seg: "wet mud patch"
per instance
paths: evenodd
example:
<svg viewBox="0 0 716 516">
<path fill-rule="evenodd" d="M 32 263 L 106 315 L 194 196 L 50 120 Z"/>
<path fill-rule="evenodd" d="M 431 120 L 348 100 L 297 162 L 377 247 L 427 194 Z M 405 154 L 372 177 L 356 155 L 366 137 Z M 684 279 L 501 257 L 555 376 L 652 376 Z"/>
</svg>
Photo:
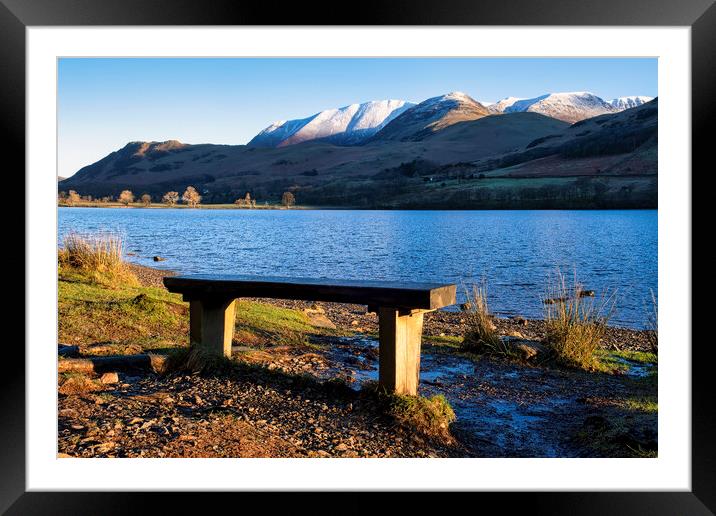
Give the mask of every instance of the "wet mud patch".
<svg viewBox="0 0 716 516">
<path fill-rule="evenodd" d="M 650 387 L 646 385 L 636 387 L 633 380 L 647 377 L 656 366 L 624 359 L 624 368 L 620 375 L 531 366 L 483 357 L 471 357 L 455 352 L 435 351 L 423 345 L 419 391 L 422 396 L 445 395 L 458 417 L 450 430 L 473 457 L 569 457 L 600 456 L 604 453 L 622 456 L 638 456 L 616 443 L 607 450 L 593 446 L 589 441 L 589 423 L 595 416 L 613 420 L 631 409 L 622 402 Z M 332 338 L 323 343 L 322 350 L 327 366 L 317 374 L 323 379 L 341 378 L 357 391 L 366 382 L 378 379 L 378 341 L 370 336 L 357 335 L 350 337 Z M 623 435 L 644 434 L 650 448 L 655 441 L 656 414 L 640 414 L 635 426 L 647 431 L 625 431 L 615 437 L 629 443 Z M 612 401 L 605 415 L 605 407 L 589 402 L 597 397 Z M 631 444 L 637 446 L 642 442 L 635 438 Z"/>
</svg>

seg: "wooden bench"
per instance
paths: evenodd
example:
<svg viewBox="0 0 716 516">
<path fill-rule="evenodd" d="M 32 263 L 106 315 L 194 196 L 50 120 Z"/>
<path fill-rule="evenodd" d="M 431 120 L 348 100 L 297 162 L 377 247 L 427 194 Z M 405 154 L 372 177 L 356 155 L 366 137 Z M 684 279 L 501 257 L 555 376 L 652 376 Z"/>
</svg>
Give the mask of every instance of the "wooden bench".
<svg viewBox="0 0 716 516">
<path fill-rule="evenodd" d="M 190 302 L 190 342 L 210 353 L 230 357 L 235 318 L 236 302 L 238 298 L 266 298 L 332 302 L 368 305 L 369 311 L 377 313 L 379 318 L 379 384 L 390 392 L 415 395 L 418 387 L 420 362 L 420 348 L 424 313 L 454 304 L 456 300 L 456 286 L 452 284 L 412 283 L 247 276 L 239 275 L 207 275 L 166 276 L 163 282 L 170 292 L 181 293 L 184 300 Z"/>
</svg>

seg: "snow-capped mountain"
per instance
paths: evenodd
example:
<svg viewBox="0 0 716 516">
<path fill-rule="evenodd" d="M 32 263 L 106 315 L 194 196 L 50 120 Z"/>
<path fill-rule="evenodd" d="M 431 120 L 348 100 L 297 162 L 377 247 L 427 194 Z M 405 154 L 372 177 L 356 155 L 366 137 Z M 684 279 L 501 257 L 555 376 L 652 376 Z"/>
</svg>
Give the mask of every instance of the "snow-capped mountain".
<svg viewBox="0 0 716 516">
<path fill-rule="evenodd" d="M 496 113 L 500 113 L 504 112 L 507 108 L 512 106 L 515 102 L 520 101 L 525 99 L 522 98 L 512 97 L 508 97 L 495 102 L 488 105 L 483 103 L 491 112 Z"/>
<path fill-rule="evenodd" d="M 551 93 L 530 99 L 516 99 L 503 109 L 503 113 L 518 112 L 535 112 L 567 122 L 572 123 L 596 116 L 619 111 L 615 107 L 597 96 L 589 92 L 565 92 L 563 93 Z"/>
<path fill-rule="evenodd" d="M 641 105 L 653 100 L 653 97 L 645 96 L 627 96 L 613 99 L 608 103 L 618 110 L 623 110 L 633 108 Z"/>
<path fill-rule="evenodd" d="M 318 139 L 325 139 L 333 144 L 346 145 L 359 144 L 372 136 L 390 122 L 415 104 L 401 100 L 381 100 L 357 104 L 353 104 L 340 108 L 324 110 L 310 117 L 304 119 L 275 122 L 255 136 L 247 145 L 257 147 L 280 147 Z"/>
<path fill-rule="evenodd" d="M 494 113 L 529 112 L 535 112 L 571 123 L 603 114 L 618 112 L 641 105 L 653 99 L 652 97 L 642 96 L 634 96 L 622 97 L 608 101 L 589 92 L 560 92 L 558 93 L 551 93 L 528 99 L 513 97 L 508 97 L 490 105 L 489 110 Z"/>
<path fill-rule="evenodd" d="M 475 120 L 491 114 L 486 107 L 476 101 L 466 94 L 461 92 L 452 92 L 444 95 L 428 99 L 407 110 L 389 123 L 375 135 L 374 140 L 420 140 L 433 133 L 459 122 Z"/>
</svg>

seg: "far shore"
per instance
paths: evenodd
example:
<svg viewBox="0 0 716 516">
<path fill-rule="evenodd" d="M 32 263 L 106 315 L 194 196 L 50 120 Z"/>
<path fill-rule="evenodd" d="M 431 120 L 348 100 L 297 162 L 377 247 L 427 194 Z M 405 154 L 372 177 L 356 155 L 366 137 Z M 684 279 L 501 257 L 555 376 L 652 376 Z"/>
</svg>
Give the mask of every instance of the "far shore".
<svg viewBox="0 0 716 516">
<path fill-rule="evenodd" d="M 62 207 L 71 208 L 75 207 L 86 208 L 133 208 L 156 209 L 229 209 L 252 210 L 271 210 L 304 209 L 330 209 L 326 207 L 292 206 L 288 207 L 280 204 L 260 204 L 250 207 L 242 206 L 234 204 L 199 204 L 193 207 L 186 204 L 179 204 L 169 205 L 162 203 L 153 203 L 147 204 L 134 202 L 127 205 L 117 202 L 100 202 L 82 201 L 71 205 L 64 203 L 58 203 L 58 207 Z"/>
<path fill-rule="evenodd" d="M 168 205 L 161 203 L 152 203 L 148 205 L 141 203 L 133 203 L 126 205 L 116 202 L 91 202 L 83 201 L 71 205 L 63 203 L 58 203 L 58 207 L 67 208 L 105 208 L 128 209 L 197 209 L 220 210 L 331 210 L 397 211 L 554 211 L 655 211 L 657 207 L 629 207 L 613 208 L 591 207 L 547 208 L 523 207 L 448 208 L 403 206 L 393 207 L 388 206 L 374 207 L 343 205 L 295 205 L 288 207 L 279 204 L 257 205 L 253 207 L 240 206 L 235 204 L 200 204 L 194 207 L 184 204 Z"/>
</svg>

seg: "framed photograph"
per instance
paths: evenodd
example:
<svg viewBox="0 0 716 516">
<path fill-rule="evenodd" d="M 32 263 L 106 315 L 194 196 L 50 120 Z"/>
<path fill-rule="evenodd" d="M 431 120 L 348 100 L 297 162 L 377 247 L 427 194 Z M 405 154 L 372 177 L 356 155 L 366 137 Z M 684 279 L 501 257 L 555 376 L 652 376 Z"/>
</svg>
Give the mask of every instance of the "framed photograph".
<svg viewBox="0 0 716 516">
<path fill-rule="evenodd" d="M 353 491 L 462 491 L 503 499 L 536 513 L 712 514 L 716 507 L 710 348 L 692 338 L 692 171 L 706 160 L 706 140 L 713 109 L 716 9 L 711 1 L 602 3 L 460 2 L 363 5 L 346 23 L 315 5 L 284 8 L 223 2 L 88 2 L 3 0 L 0 11 L 6 156 L 25 156 L 25 349 L 8 347 L 4 383 L 2 510 L 9 514 L 121 512 L 144 503 L 139 491 L 206 491 L 191 501 L 166 492 L 167 508 L 205 505 L 214 491 Z"/>
</svg>

